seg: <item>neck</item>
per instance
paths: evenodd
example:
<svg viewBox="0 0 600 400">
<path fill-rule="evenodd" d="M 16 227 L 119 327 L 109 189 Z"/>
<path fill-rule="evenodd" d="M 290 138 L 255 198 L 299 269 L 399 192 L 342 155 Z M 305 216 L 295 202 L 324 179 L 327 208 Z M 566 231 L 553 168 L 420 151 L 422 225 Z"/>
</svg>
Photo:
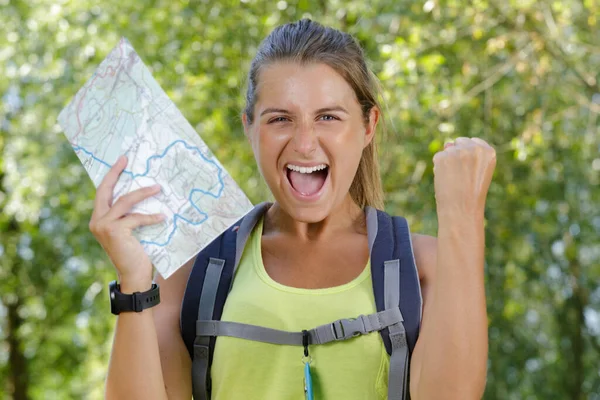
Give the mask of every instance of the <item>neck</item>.
<svg viewBox="0 0 600 400">
<path fill-rule="evenodd" d="M 293 213 L 288 212 L 284 209 L 276 201 L 270 208 L 265 215 L 263 234 L 283 234 L 291 237 L 295 240 L 302 242 L 326 240 L 342 233 L 357 233 L 366 234 L 366 222 L 364 211 L 348 195 L 341 204 L 334 208 L 323 220 L 316 222 L 308 222 L 300 221 L 294 218 Z"/>
</svg>

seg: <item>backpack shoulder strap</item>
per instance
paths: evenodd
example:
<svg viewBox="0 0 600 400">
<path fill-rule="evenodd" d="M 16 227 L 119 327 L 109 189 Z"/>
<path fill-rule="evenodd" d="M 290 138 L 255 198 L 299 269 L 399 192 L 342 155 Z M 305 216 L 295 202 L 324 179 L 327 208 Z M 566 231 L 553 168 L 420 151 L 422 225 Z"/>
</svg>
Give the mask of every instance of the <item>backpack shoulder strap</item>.
<svg viewBox="0 0 600 400">
<path fill-rule="evenodd" d="M 197 318 L 201 295 L 203 290 L 207 273 L 211 259 L 218 260 L 224 255 L 235 251 L 235 247 L 223 252 L 222 248 L 229 244 L 231 246 L 231 236 L 234 237 L 233 243 L 235 243 L 235 227 L 239 225 L 239 221 L 215 239 L 201 251 L 197 256 L 189 276 L 183 298 L 182 303 L 180 319 L 180 325 L 182 337 L 191 357 L 193 357 L 193 344 L 195 337 L 195 322 Z M 229 266 L 230 263 L 225 262 L 221 267 Z"/>
<path fill-rule="evenodd" d="M 408 346 L 411 354 L 416 344 L 421 324 L 423 303 L 420 283 L 418 271 L 415 260 L 410 231 L 407 220 L 403 217 L 392 217 L 396 234 L 398 257 L 400 261 L 400 295 L 399 302 L 400 308 L 403 313 L 404 323 L 407 333 Z"/>
<path fill-rule="evenodd" d="M 409 348 L 411 352 L 415 346 L 421 322 L 422 304 L 421 288 L 413 252 L 411 236 L 408 224 L 404 217 L 392 217 L 382 211 L 367 206 L 367 225 L 373 286 L 377 311 L 382 311 L 386 309 L 385 298 L 385 267 L 386 261 L 398 260 L 399 268 L 398 286 L 399 290 L 399 297 L 398 304 L 401 310 L 407 332 Z M 385 343 L 387 352 L 392 353 L 387 332 L 382 332 L 382 337 Z"/>
<path fill-rule="evenodd" d="M 399 217 L 391 217 L 385 212 L 368 207 L 366 211 L 371 261 L 372 280 L 377 311 L 381 311 L 394 307 L 399 307 L 402 314 L 403 322 L 380 331 L 387 351 L 390 356 L 390 378 L 388 384 L 389 392 L 387 396 L 391 399 L 402 399 L 409 398 L 408 389 L 408 373 L 409 359 L 417 339 L 421 318 L 421 299 L 420 284 L 415 264 L 409 230 L 406 219 Z"/>
<path fill-rule="evenodd" d="M 197 256 L 188 280 L 182 303 L 180 322 L 181 333 L 189 353 L 193 357 L 193 343 L 195 336 L 195 329 L 205 278 L 211 258 L 224 260 L 222 280 L 227 281 L 227 290 L 218 289 L 214 305 L 213 319 L 220 319 L 226 297 L 229 291 L 236 268 L 239 263 L 247 238 L 259 217 L 268 209 L 269 203 L 261 203 L 255 207 L 247 214 L 230 227 L 199 252 Z"/>
<path fill-rule="evenodd" d="M 232 285 L 236 269 L 239 263 L 247 240 L 252 230 L 258 221 L 271 205 L 265 202 L 256 206 L 247 214 L 235 224 L 218 237 L 199 253 L 190 274 L 182 303 L 181 318 L 181 324 L 182 336 L 192 359 L 192 372 L 194 399 L 207 399 L 210 392 L 210 371 L 216 338 L 210 338 L 196 335 L 196 320 L 220 320 L 226 300 Z"/>
</svg>

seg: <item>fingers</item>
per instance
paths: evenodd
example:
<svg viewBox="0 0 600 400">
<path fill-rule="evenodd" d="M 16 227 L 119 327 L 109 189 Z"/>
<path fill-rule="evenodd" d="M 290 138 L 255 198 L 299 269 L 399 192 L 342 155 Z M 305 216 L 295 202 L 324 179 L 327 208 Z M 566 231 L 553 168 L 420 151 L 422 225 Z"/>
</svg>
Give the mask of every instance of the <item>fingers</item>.
<svg viewBox="0 0 600 400">
<path fill-rule="evenodd" d="M 155 184 L 155 185 L 138 189 L 120 197 L 110 209 L 106 215 L 106 219 L 112 220 L 120 218 L 131 210 L 132 207 L 143 200 L 152 196 L 160 192 L 160 184 Z"/>
<path fill-rule="evenodd" d="M 123 196 L 112 206 L 104 216 L 100 216 L 92 217 L 89 224 L 90 231 L 96 236 L 112 236 L 121 231 L 121 228 L 134 229 L 139 226 L 159 223 L 166 218 L 163 214 L 146 214 L 134 213 L 126 215 L 134 205 L 160 191 L 160 185 L 155 185 L 138 189 Z"/>
<path fill-rule="evenodd" d="M 466 137 L 459 137 L 454 140 L 446 143 L 444 145 L 444 150 L 450 149 L 450 148 L 459 146 L 462 147 L 468 146 L 472 145 L 471 139 Z"/>
<path fill-rule="evenodd" d="M 476 137 L 470 137 L 472 138 L 464 137 L 457 137 L 454 141 L 448 142 L 444 144 L 444 150 L 457 146 L 462 147 L 478 146 L 478 145 L 483 147 L 487 149 L 492 149 L 494 148 L 484 140 L 480 138 Z"/>
<path fill-rule="evenodd" d="M 472 138 L 473 141 L 478 144 L 483 148 L 485 149 L 489 156 L 490 157 L 494 160 L 496 159 L 496 151 L 493 146 L 489 145 L 487 142 L 479 138 Z"/>
<path fill-rule="evenodd" d="M 454 143 L 458 146 L 465 146 L 472 145 L 471 139 L 467 137 L 459 137 L 455 139 Z"/>
<path fill-rule="evenodd" d="M 139 227 L 144 226 L 157 224 L 162 222 L 168 217 L 163 214 L 149 214 L 133 213 L 121 219 L 109 221 L 105 218 L 90 222 L 89 229 L 110 256 L 110 248 L 118 247 L 123 245 L 131 235 L 131 231 Z"/>
<path fill-rule="evenodd" d="M 490 150 L 494 152 L 494 158 L 495 156 L 495 152 L 491 146 L 487 142 L 482 139 L 475 137 L 470 138 L 468 137 L 459 137 L 452 141 L 448 142 L 444 144 L 444 148 L 440 151 L 435 154 L 433 158 L 434 164 L 450 153 L 460 151 L 460 149 L 481 147 L 487 150 Z"/>
<path fill-rule="evenodd" d="M 490 145 L 484 140 L 478 137 L 458 137 L 452 143 L 455 145 L 481 145 L 484 147 L 488 148 L 492 148 L 492 146 Z"/>
<path fill-rule="evenodd" d="M 166 215 L 162 214 L 148 214 L 132 213 L 123 218 L 119 222 L 120 226 L 126 229 L 132 230 L 141 226 L 153 225 L 161 222 L 166 219 Z"/>
<path fill-rule="evenodd" d="M 109 211 L 112 201 L 114 188 L 119 176 L 126 166 L 127 164 L 127 160 L 126 156 L 120 156 L 102 180 L 97 189 L 94 207 L 94 214 L 100 217 L 105 215 Z"/>
<path fill-rule="evenodd" d="M 480 138 L 475 137 L 470 139 L 472 140 L 472 141 L 483 146 L 487 148 L 492 148 L 492 146 L 490 145 L 484 140 Z"/>
</svg>

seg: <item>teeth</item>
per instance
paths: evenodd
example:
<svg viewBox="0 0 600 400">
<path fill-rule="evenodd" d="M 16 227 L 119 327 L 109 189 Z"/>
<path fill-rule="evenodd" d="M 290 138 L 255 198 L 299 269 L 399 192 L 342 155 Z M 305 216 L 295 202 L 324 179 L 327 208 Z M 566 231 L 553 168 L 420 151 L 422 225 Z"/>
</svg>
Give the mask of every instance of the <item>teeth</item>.
<svg viewBox="0 0 600 400">
<path fill-rule="evenodd" d="M 326 164 L 322 164 L 312 167 L 304 167 L 298 166 L 291 164 L 287 164 L 287 168 L 293 171 L 294 171 L 306 174 L 306 173 L 310 173 L 328 168 Z"/>
</svg>

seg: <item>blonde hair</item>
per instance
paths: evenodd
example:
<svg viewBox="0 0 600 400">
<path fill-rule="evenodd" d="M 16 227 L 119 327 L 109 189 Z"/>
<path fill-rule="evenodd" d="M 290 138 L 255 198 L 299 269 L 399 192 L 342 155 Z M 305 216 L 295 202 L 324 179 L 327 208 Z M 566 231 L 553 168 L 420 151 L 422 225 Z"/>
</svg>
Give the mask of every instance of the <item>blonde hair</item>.
<svg viewBox="0 0 600 400">
<path fill-rule="evenodd" d="M 364 123 L 368 124 L 371 108 L 376 107 L 381 111 L 378 101 L 380 91 L 377 79 L 367 66 L 362 48 L 351 35 L 304 18 L 298 22 L 285 24 L 274 29 L 262 42 L 252 63 L 249 71 L 245 113 L 250 123 L 253 121 L 257 82 L 261 67 L 280 61 L 293 61 L 301 64 L 324 63 L 340 74 L 353 89 L 363 112 Z M 351 196 L 355 203 L 362 208 L 368 206 L 383 209 L 384 197 L 379 167 L 375 137 L 363 151 L 356 174 L 349 190 Z"/>
</svg>

